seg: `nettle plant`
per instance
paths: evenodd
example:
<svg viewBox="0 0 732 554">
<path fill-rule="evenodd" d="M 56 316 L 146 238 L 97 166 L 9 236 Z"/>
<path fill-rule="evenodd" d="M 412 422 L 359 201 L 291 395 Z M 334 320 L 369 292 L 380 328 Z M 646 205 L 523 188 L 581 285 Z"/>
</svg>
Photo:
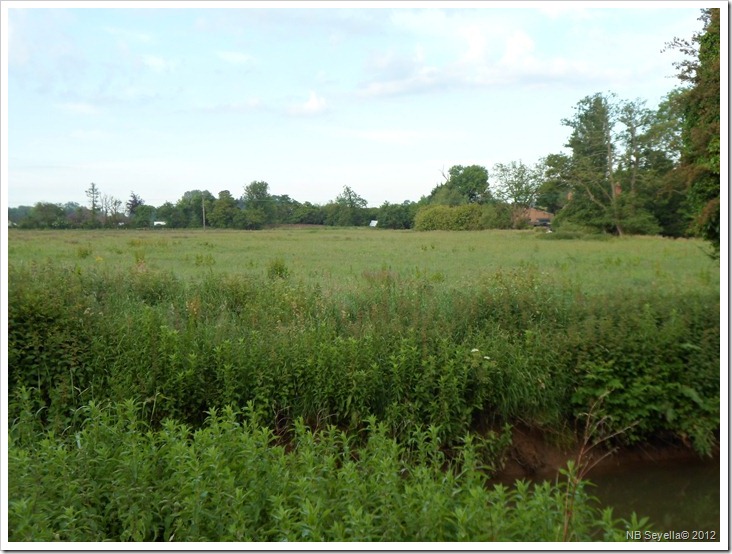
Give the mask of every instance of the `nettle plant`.
<svg viewBox="0 0 732 554">
<path fill-rule="evenodd" d="M 481 452 L 491 440 L 466 434 L 447 459 L 436 427 L 416 430 L 405 443 L 394 440 L 385 424 L 370 416 L 360 436 L 352 435 L 330 425 L 314 432 L 300 418 L 293 421 L 287 444 L 282 446 L 272 431 L 261 423 L 252 404 L 242 414 L 230 408 L 211 410 L 204 426 L 197 430 L 169 419 L 157 430 L 151 430 L 139 405 L 132 402 L 104 405 L 93 402 L 83 408 L 83 422 L 77 432 L 65 438 L 43 433 L 28 390 L 22 389 L 15 401 L 19 416 L 9 429 L 9 538 L 13 541 L 497 541 L 621 540 L 627 529 L 644 528 L 645 521 L 613 519 L 611 509 L 601 510 L 581 485 L 572 487 L 572 514 L 565 509 L 568 490 L 563 482 L 488 487 Z"/>
</svg>

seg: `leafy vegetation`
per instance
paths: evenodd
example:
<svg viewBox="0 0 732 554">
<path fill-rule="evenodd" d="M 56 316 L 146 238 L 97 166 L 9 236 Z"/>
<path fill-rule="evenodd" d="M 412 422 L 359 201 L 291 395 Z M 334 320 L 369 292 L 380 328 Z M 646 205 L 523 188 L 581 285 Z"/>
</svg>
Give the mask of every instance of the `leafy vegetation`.
<svg viewBox="0 0 732 554">
<path fill-rule="evenodd" d="M 698 242 L 626 235 L 701 236 L 719 249 L 719 9 L 704 9 L 702 33 L 671 44 L 693 58 L 677 67 L 688 88 L 674 90 L 655 109 L 600 93 L 584 97 L 568 120 L 570 155 L 550 154 L 531 167 L 517 161 L 493 166 L 493 178 L 483 166 L 453 166 L 427 197 L 373 208 L 349 186 L 324 207 L 271 194 L 265 181 L 250 182 L 239 199 L 229 191 L 187 191 L 179 201 L 154 208 L 133 192 L 125 206 L 92 184 L 86 192 L 91 206 L 43 204 L 9 209 L 11 223 L 35 229 L 148 227 L 263 230 L 257 232 L 10 232 L 8 277 L 9 539 L 15 541 L 482 541 L 624 540 L 627 532 L 648 528 L 648 518 L 617 519 L 588 493 L 586 451 L 661 440 L 689 446 L 704 456 L 716 451 L 719 431 L 720 297 L 717 263 L 701 255 Z M 489 478 L 503 467 L 517 423 L 581 445 L 579 456 L 552 482 L 489 487 Z M 529 206 L 556 212 L 554 233 L 521 232 Z M 429 231 L 271 230 L 280 223 L 356 228 L 376 219 L 383 228 Z"/>
<path fill-rule="evenodd" d="M 491 490 L 482 483 L 503 464 L 513 422 L 538 427 L 568 438 L 600 396 L 605 400 L 596 411 L 616 444 L 676 439 L 706 454 L 715 448 L 719 424 L 719 283 L 696 245 L 660 239 L 550 242 L 531 232 L 412 233 L 359 230 L 311 233 L 305 230 L 266 233 L 100 233 L 89 255 L 78 256 L 80 233 L 11 233 L 8 354 L 9 366 L 12 537 L 72 540 L 491 540 L 616 537 L 630 522 L 613 522 L 582 493 L 582 480 Z M 210 257 L 216 263 L 180 265 L 184 252 Z M 342 272 L 326 277 L 337 245 L 347 246 L 338 259 Z M 269 238 L 252 263 L 253 237 Z M 238 511 L 215 499 L 231 494 Z M 542 527 L 526 528 L 545 509 Z M 477 261 L 488 257 L 492 263 L 472 272 Z M 568 504 L 566 486 L 580 495 Z M 571 261 L 566 256 L 580 252 L 588 259 Z M 237 451 L 248 443 L 256 457 Z M 566 525 L 569 504 L 577 519 Z M 475 470 L 462 467 L 467 455 Z M 272 475 L 282 483 L 270 488 Z"/>
<path fill-rule="evenodd" d="M 689 193 L 690 202 L 694 209 L 694 226 L 701 236 L 708 240 L 718 253 L 720 236 L 720 45 L 720 8 L 704 8 L 700 18 L 703 23 L 703 30 L 692 37 L 691 42 L 677 38 L 667 46 L 681 50 L 688 58 L 676 65 L 679 72 L 679 79 L 688 86 L 678 96 L 677 100 L 683 116 L 681 163 L 678 170 Z"/>
<path fill-rule="evenodd" d="M 241 414 L 230 408 L 209 411 L 205 424 L 197 430 L 168 419 L 153 430 L 139 406 L 130 401 L 110 406 L 93 402 L 81 408 L 79 430 L 63 439 L 43 432 L 34 413 L 28 390 L 19 390 L 17 418 L 10 430 L 9 536 L 11 540 L 72 541 L 530 541 L 560 540 L 568 528 L 574 540 L 624 540 L 626 530 L 645 529 L 647 521 L 613 519 L 611 508 L 601 510 L 582 484 L 569 490 L 562 482 L 531 485 L 522 481 L 512 489 L 499 485 L 489 489 L 480 461 L 484 440 L 466 434 L 450 460 L 446 460 L 434 427 L 414 430 L 406 444 L 391 439 L 385 425 L 369 417 L 360 436 L 352 436 L 332 426 L 313 431 L 300 419 L 293 423 L 287 447 L 258 418 L 250 405 Z M 567 495 L 572 494 L 573 512 L 566 511 Z"/>
</svg>

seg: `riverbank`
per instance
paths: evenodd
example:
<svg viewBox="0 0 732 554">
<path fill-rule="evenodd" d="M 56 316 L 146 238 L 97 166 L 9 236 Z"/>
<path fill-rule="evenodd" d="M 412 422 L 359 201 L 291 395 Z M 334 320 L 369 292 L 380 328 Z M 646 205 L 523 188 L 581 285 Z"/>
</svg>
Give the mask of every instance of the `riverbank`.
<svg viewBox="0 0 732 554">
<path fill-rule="evenodd" d="M 719 445 L 715 447 L 709 456 L 699 455 L 690 445 L 679 442 L 659 440 L 626 446 L 617 446 L 611 450 L 600 444 L 582 459 L 589 469 L 584 477 L 588 482 L 588 493 L 597 499 L 601 506 L 613 506 L 613 517 L 630 520 L 633 514 L 648 518 L 655 532 L 688 533 L 688 540 L 712 542 L 721 540 L 722 520 L 722 489 Z M 556 438 L 535 428 L 517 424 L 512 431 L 512 444 L 503 466 L 488 483 L 491 487 L 495 485 L 515 486 L 516 481 L 562 483 L 567 478 L 559 473 L 572 461 L 576 464 L 581 454 L 582 444 L 560 445 Z"/>
<path fill-rule="evenodd" d="M 528 479 L 533 480 L 554 479 L 560 470 L 567 467 L 567 462 L 572 461 L 577 462 L 583 448 L 581 443 L 568 444 L 566 439 L 562 440 L 539 429 L 519 424 L 513 426 L 511 447 L 506 457 L 505 463 L 491 481 L 498 483 L 511 483 L 517 479 Z M 627 446 L 614 446 L 611 453 L 606 445 L 599 445 L 587 453 L 587 446 L 583 447 L 586 454 L 583 458 L 590 469 L 587 474 L 588 478 L 604 475 L 634 464 L 693 463 L 715 460 L 719 463 L 719 445 L 715 446 L 710 456 L 702 456 L 690 446 L 677 441 L 664 441 L 658 440 L 654 442 L 645 442 Z"/>
</svg>

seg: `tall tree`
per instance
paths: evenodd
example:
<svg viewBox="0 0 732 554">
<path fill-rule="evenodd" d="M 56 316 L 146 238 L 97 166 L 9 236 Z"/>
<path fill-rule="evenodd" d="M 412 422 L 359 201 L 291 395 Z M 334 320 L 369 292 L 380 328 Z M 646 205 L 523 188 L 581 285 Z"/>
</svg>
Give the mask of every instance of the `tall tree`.
<svg viewBox="0 0 732 554">
<path fill-rule="evenodd" d="M 543 159 L 544 171 L 541 184 L 537 192 L 537 197 L 536 201 L 537 205 L 552 213 L 558 213 L 565 205 L 571 192 L 571 158 L 564 154 L 550 154 Z"/>
<path fill-rule="evenodd" d="M 378 226 L 382 228 L 399 229 L 409 229 L 413 227 L 418 204 L 407 200 L 400 204 L 392 204 L 385 202 L 378 210 L 377 214 Z"/>
<path fill-rule="evenodd" d="M 273 209 L 273 217 L 272 222 L 278 224 L 289 223 L 293 223 L 292 220 L 297 209 L 301 204 L 287 195 L 272 195 L 271 198 Z"/>
<path fill-rule="evenodd" d="M 176 202 L 177 215 L 180 219 L 180 227 L 200 228 L 208 225 L 208 216 L 213 208 L 215 197 L 207 190 L 192 190 L 185 192 L 181 198 Z M 204 221 L 204 212 L 207 218 Z"/>
<path fill-rule="evenodd" d="M 507 164 L 497 163 L 492 167 L 492 184 L 493 194 L 497 199 L 520 209 L 524 209 L 534 206 L 539 189 L 541 185 L 544 172 L 544 165 L 541 161 L 533 166 L 528 166 L 520 160 L 512 161 Z"/>
<path fill-rule="evenodd" d="M 694 35 L 690 41 L 676 38 L 666 46 L 682 52 L 688 57 L 675 65 L 680 80 L 688 86 L 681 95 L 680 102 L 684 117 L 682 136 L 683 146 L 680 169 L 689 192 L 689 199 L 695 213 L 695 230 L 712 245 L 718 254 L 720 244 L 720 40 L 720 10 L 716 8 L 704 8 L 700 17 L 703 24 L 702 31 Z"/>
<path fill-rule="evenodd" d="M 613 232 L 619 235 L 627 233 L 658 233 L 659 227 L 653 215 L 645 208 L 642 196 L 635 190 L 640 164 L 640 133 L 645 131 L 643 106 L 638 104 L 618 104 L 611 101 L 613 96 L 607 97 L 598 93 L 581 100 L 575 107 L 574 118 L 562 120 L 563 124 L 573 129 L 567 144 L 572 153 L 567 175 L 570 185 L 570 199 L 560 213 L 557 222 L 572 220 L 601 230 Z M 624 136 L 628 147 L 624 154 L 622 150 Z M 616 134 L 616 127 L 624 126 L 624 130 Z"/>
<path fill-rule="evenodd" d="M 638 99 L 637 100 L 621 102 L 618 112 L 618 122 L 623 125 L 623 129 L 619 134 L 620 143 L 624 148 L 620 156 L 620 167 L 625 169 L 627 179 L 624 188 L 634 194 L 637 193 L 641 162 L 648 146 L 649 138 L 648 132 L 654 113 L 645 106 L 645 101 Z"/>
<path fill-rule="evenodd" d="M 105 194 L 101 196 L 100 206 L 100 210 L 103 217 L 103 225 L 109 227 L 116 226 L 119 220 L 119 213 L 122 203 L 121 201 L 110 195 Z"/>
<path fill-rule="evenodd" d="M 263 181 L 254 181 L 245 187 L 244 191 L 244 195 L 242 199 L 247 223 L 246 228 L 259 228 L 263 224 L 268 224 L 273 223 L 275 211 L 274 203 L 270 193 L 268 183 Z"/>
<path fill-rule="evenodd" d="M 150 205 L 142 204 L 135 209 L 131 222 L 134 227 L 139 228 L 148 227 L 152 226 L 156 213 L 155 207 Z"/>
<path fill-rule="evenodd" d="M 28 219 L 23 222 L 22 227 L 39 228 L 64 228 L 68 226 L 65 211 L 61 205 L 44 202 L 38 202 L 30 210 Z"/>
<path fill-rule="evenodd" d="M 212 210 L 208 217 L 213 227 L 222 228 L 234 228 L 237 220 L 237 217 L 240 210 L 235 199 L 228 190 L 224 190 L 219 193 L 218 199 L 214 202 Z"/>
<path fill-rule="evenodd" d="M 130 198 L 126 204 L 126 210 L 127 214 L 130 218 L 134 218 L 138 209 L 145 204 L 144 200 L 134 192 L 131 192 Z"/>
<path fill-rule="evenodd" d="M 367 207 L 367 201 L 359 195 L 349 186 L 344 186 L 342 192 L 336 197 L 336 203 L 340 208 L 338 222 L 339 225 L 357 225 L 364 224 L 365 222 L 361 212 Z"/>
<path fill-rule="evenodd" d="M 613 179 L 615 148 L 612 135 L 615 114 L 609 99 L 601 94 L 597 93 L 579 101 L 575 107 L 575 115 L 570 119 L 563 119 L 562 124 L 571 128 L 572 132 L 566 146 L 572 150 L 571 163 L 569 176 L 571 184 L 571 200 L 564 209 L 562 215 L 596 227 L 613 229 L 619 234 L 623 234 L 622 224 L 617 216 L 618 208 L 617 198 L 620 192 Z"/>
<path fill-rule="evenodd" d="M 97 186 L 92 182 L 89 188 L 85 191 L 87 196 L 89 199 L 91 214 L 91 225 L 96 226 L 98 222 L 97 218 L 97 214 L 99 210 L 100 206 L 100 192 Z"/>
</svg>

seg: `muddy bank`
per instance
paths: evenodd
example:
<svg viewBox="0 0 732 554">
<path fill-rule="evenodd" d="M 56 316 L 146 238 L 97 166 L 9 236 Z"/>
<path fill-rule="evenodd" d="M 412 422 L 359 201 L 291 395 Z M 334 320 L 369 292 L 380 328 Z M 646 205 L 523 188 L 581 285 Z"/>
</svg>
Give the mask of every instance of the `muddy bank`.
<svg viewBox="0 0 732 554">
<path fill-rule="evenodd" d="M 576 461 L 581 450 L 581 444 L 560 445 L 543 431 L 525 426 L 515 425 L 512 430 L 512 443 L 504 466 L 491 481 L 498 483 L 510 483 L 517 479 L 554 479 L 560 469 L 566 468 L 568 460 Z M 600 445 L 593 449 L 586 459 L 590 465 L 597 462 L 587 476 L 589 478 L 611 472 L 623 467 L 646 463 L 685 462 L 696 462 L 710 458 L 703 458 L 689 446 L 676 443 L 658 441 L 658 443 L 619 447 L 608 456 L 608 448 Z M 711 459 L 718 458 L 718 448 Z"/>
</svg>

